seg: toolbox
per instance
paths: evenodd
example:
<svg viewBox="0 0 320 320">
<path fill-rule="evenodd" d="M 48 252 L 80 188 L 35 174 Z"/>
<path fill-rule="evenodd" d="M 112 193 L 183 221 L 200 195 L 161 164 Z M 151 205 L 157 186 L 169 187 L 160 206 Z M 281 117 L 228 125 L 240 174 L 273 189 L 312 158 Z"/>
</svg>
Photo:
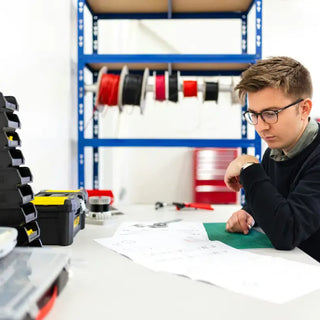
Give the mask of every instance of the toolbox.
<svg viewBox="0 0 320 320">
<path fill-rule="evenodd" d="M 44 245 L 69 245 L 73 243 L 73 239 L 80 229 L 84 229 L 85 225 L 85 219 L 86 209 L 84 206 L 85 191 L 78 190 L 76 191 L 67 191 L 63 190 L 59 191 L 49 190 L 44 190 L 35 195 L 33 202 L 35 204 L 38 214 L 38 221 L 41 231 L 41 239 Z"/>
</svg>

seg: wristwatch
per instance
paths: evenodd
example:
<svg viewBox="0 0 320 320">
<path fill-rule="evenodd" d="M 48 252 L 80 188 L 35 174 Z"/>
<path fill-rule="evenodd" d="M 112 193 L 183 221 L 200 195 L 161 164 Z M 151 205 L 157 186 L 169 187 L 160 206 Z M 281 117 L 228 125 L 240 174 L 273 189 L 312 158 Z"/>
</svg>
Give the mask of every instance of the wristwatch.
<svg viewBox="0 0 320 320">
<path fill-rule="evenodd" d="M 252 165 L 258 163 L 256 162 L 246 162 L 241 168 L 240 173 L 247 168 Z"/>
</svg>

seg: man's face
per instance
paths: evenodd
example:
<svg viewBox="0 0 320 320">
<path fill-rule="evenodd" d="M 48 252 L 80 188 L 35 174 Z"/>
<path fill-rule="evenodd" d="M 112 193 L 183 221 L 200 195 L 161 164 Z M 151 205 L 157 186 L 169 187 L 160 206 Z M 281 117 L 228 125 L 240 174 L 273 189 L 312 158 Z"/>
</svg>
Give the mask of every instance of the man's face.
<svg viewBox="0 0 320 320">
<path fill-rule="evenodd" d="M 272 149 L 282 149 L 284 153 L 289 152 L 295 145 L 301 136 L 308 122 L 308 114 L 302 111 L 304 102 L 304 100 L 298 104 L 282 111 L 278 115 L 278 119 L 277 123 L 269 124 L 263 121 L 259 115 L 258 122 L 255 126 L 256 131 L 260 136 L 268 145 Z M 256 92 L 248 93 L 248 109 L 253 112 L 259 113 L 266 110 L 278 110 L 292 103 L 296 99 L 288 97 L 283 94 L 282 90 L 273 88 L 266 88 Z"/>
</svg>

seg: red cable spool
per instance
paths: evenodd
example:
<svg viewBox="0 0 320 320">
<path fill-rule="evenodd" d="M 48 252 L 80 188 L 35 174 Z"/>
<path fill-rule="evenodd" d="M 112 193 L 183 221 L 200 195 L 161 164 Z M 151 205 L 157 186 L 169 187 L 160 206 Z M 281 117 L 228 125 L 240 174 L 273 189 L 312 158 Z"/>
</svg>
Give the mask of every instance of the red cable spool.
<svg viewBox="0 0 320 320">
<path fill-rule="evenodd" d="M 165 76 L 163 75 L 157 75 L 155 79 L 156 80 L 155 83 L 156 88 L 155 89 L 155 96 L 156 100 L 160 101 L 164 101 L 166 97 L 165 90 Z"/>
<path fill-rule="evenodd" d="M 183 89 L 184 97 L 197 97 L 198 88 L 197 87 L 197 81 L 191 81 L 187 80 L 183 82 Z"/>
<path fill-rule="evenodd" d="M 118 106 L 118 93 L 120 76 L 119 75 L 109 74 L 103 74 L 101 78 L 100 87 L 99 86 L 98 105 Z"/>
</svg>

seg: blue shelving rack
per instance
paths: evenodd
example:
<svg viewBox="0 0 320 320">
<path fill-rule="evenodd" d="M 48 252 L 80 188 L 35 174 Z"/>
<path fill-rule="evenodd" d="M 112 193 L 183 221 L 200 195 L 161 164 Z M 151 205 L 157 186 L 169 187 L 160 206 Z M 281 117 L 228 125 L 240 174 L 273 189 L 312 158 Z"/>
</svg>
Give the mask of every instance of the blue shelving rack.
<svg viewBox="0 0 320 320">
<path fill-rule="evenodd" d="M 99 188 L 98 153 L 100 147 L 201 147 L 242 148 L 243 153 L 248 148 L 254 148 L 256 157 L 261 158 L 261 139 L 256 133 L 253 139 L 248 139 L 247 124 L 241 116 L 241 139 L 110 139 L 98 139 L 98 119 L 94 117 L 93 122 L 93 138 L 89 139 L 84 137 L 84 100 L 85 94 L 84 73 L 86 68 L 93 73 L 93 80 L 95 81 L 99 68 L 103 65 L 120 70 L 120 65 L 127 64 L 132 71 L 130 64 L 138 64 L 151 70 L 160 71 L 158 65 L 163 65 L 162 71 L 169 68 L 174 70 L 176 64 L 185 66 L 179 69 L 182 75 L 212 75 L 231 76 L 238 75 L 251 64 L 261 59 L 262 47 L 262 0 L 232 0 L 223 5 L 224 1 L 216 0 L 209 0 L 199 12 L 192 12 L 188 9 L 184 10 L 193 0 L 176 1 L 174 0 L 142 1 L 137 0 L 133 2 L 124 0 L 78 0 L 77 6 L 78 52 L 78 67 L 77 72 L 78 89 L 77 93 L 78 115 L 78 187 L 85 188 L 85 159 L 84 150 L 88 147 L 93 148 L 93 188 Z M 241 19 L 241 54 L 98 54 L 98 23 L 99 19 Z M 84 54 L 84 10 L 86 6 L 92 16 L 92 54 Z M 248 54 L 248 14 L 255 7 L 255 54 Z M 119 2 L 129 2 L 126 6 L 127 10 L 120 10 Z M 199 65 L 199 70 L 187 69 L 189 64 Z M 248 105 L 243 105 L 241 112 L 245 111 Z M 206 69 L 202 68 L 205 63 Z M 224 67 L 229 64 L 229 68 Z"/>
</svg>

